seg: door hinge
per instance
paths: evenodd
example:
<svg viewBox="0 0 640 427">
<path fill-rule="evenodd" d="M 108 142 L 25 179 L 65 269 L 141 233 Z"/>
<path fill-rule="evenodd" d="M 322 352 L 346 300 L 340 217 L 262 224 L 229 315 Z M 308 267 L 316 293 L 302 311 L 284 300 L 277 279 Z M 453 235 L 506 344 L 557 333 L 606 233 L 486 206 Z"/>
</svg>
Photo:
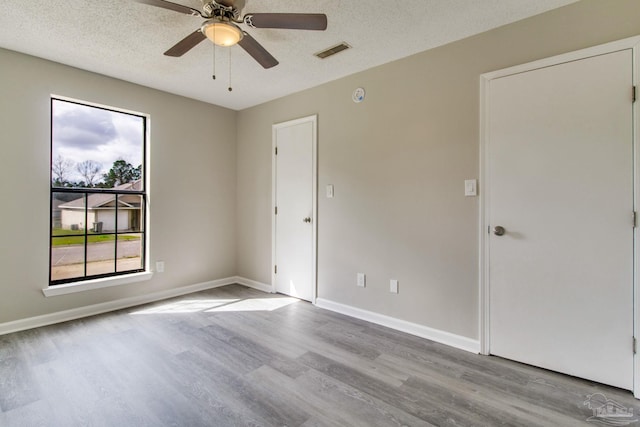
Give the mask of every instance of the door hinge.
<svg viewBox="0 0 640 427">
<path fill-rule="evenodd" d="M 636 101 L 636 96 L 637 98 L 636 91 L 636 86 L 633 86 L 632 89 L 632 102 L 635 103 Z"/>
<path fill-rule="evenodd" d="M 276 205 L 275 210 L 275 215 L 279 214 L 278 213 L 278 209 Z"/>
<path fill-rule="evenodd" d="M 636 354 L 637 352 L 637 340 L 634 336 L 633 338 L 633 354 Z"/>
<path fill-rule="evenodd" d="M 277 265 L 275 265 L 274 268 L 274 274 L 277 274 Z"/>
<path fill-rule="evenodd" d="M 633 211 L 632 216 L 632 222 L 633 228 L 636 228 L 637 226 L 637 212 L 635 211 Z"/>
<path fill-rule="evenodd" d="M 279 148 L 275 147 L 275 154 L 277 157 L 278 153 L 278 149 Z"/>
</svg>

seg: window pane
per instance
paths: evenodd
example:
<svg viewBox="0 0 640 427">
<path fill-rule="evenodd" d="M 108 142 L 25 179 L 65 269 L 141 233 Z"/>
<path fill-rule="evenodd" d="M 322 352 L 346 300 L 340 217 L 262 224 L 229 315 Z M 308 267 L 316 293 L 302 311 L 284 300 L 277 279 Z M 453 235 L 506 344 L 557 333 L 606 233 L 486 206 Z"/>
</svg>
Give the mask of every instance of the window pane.
<svg viewBox="0 0 640 427">
<path fill-rule="evenodd" d="M 143 196 L 139 195 L 120 195 L 118 198 L 119 205 L 118 206 L 119 211 L 118 216 L 118 231 L 143 231 L 142 227 L 143 209 Z"/>
<path fill-rule="evenodd" d="M 83 235 L 76 236 L 56 237 L 51 238 L 51 280 L 58 280 L 84 277 L 84 244 L 85 240 Z"/>
<path fill-rule="evenodd" d="M 142 257 L 143 249 L 143 235 L 139 233 L 118 234 L 117 271 L 120 272 L 134 270 L 138 270 L 143 268 L 143 261 Z"/>
<path fill-rule="evenodd" d="M 102 233 L 114 233 L 116 230 L 116 201 L 117 197 L 115 194 L 97 193 L 89 193 L 87 196 L 87 214 L 88 234 Z"/>
<path fill-rule="evenodd" d="M 145 130 L 145 121 L 144 117 L 92 106 L 52 98 L 52 148 L 51 179 L 53 187 L 78 188 L 116 188 L 120 190 L 143 190 L 143 165 Z"/>
<path fill-rule="evenodd" d="M 85 212 L 85 197 L 81 194 L 54 192 L 52 202 L 52 236 L 69 235 L 84 235 L 85 221 L 86 221 Z"/>
<path fill-rule="evenodd" d="M 105 235 L 96 235 L 88 237 L 87 252 L 87 276 L 106 274 L 115 272 L 115 234 L 107 234 Z"/>
<path fill-rule="evenodd" d="M 65 193 L 57 193 L 53 192 L 52 195 L 52 204 L 51 219 L 52 235 L 60 234 L 57 231 L 62 229 L 61 220 L 61 210 L 60 205 L 66 203 L 65 197 Z M 75 194 L 74 197 L 78 197 Z"/>
</svg>

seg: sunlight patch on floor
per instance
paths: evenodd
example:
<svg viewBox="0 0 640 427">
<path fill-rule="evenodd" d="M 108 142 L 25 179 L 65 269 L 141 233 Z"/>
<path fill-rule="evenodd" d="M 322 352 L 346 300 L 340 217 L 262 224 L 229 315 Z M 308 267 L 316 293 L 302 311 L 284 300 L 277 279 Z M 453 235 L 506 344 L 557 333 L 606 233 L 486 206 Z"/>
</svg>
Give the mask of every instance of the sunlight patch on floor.
<svg viewBox="0 0 640 427">
<path fill-rule="evenodd" d="M 225 299 L 193 299 L 171 302 L 154 306 L 131 312 L 130 314 L 136 315 L 143 314 L 173 314 L 203 312 L 228 312 L 251 311 L 273 311 L 299 301 L 298 299 L 289 297 L 276 298 Z"/>
<path fill-rule="evenodd" d="M 242 300 L 237 302 L 209 309 L 205 312 L 218 312 L 241 311 L 273 311 L 299 301 L 297 298 L 284 297 L 282 298 L 255 298 Z"/>
<path fill-rule="evenodd" d="M 165 303 L 167 304 L 156 305 L 133 312 L 130 314 L 152 314 L 185 313 L 191 313 L 205 311 L 217 307 L 240 301 L 239 299 L 191 299 Z"/>
</svg>

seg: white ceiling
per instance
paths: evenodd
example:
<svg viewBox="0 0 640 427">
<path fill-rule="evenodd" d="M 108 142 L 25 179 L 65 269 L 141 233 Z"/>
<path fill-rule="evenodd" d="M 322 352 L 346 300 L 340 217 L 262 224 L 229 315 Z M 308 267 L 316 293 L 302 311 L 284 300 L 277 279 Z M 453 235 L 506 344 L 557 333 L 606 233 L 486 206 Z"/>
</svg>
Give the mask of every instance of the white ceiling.
<svg viewBox="0 0 640 427">
<path fill-rule="evenodd" d="M 212 80 L 213 45 L 206 40 L 180 58 L 165 57 L 162 53 L 200 26 L 202 19 L 126 0 L 2 0 L 0 7 L 0 47 L 21 52 L 161 90 L 237 110 L 243 109 L 364 70 L 571 3 L 577 0 L 280 0 L 247 0 L 243 12 L 290 12 L 325 13 L 328 17 L 328 28 L 325 32 L 244 28 L 280 61 L 280 65 L 266 71 L 238 46 L 216 49 L 216 80 Z M 354 47 L 324 60 L 317 59 L 313 54 L 343 41 Z M 181 4 L 201 9 L 201 0 L 175 0 Z M 233 92 L 227 91 L 230 76 Z M 231 75 L 228 69 L 231 56 Z"/>
</svg>

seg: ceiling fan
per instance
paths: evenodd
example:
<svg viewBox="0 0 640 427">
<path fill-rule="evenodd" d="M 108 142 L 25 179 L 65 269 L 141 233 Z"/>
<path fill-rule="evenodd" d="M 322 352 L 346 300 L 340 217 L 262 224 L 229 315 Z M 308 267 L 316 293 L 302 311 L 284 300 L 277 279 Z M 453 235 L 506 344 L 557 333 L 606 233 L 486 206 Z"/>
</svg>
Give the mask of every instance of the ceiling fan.
<svg viewBox="0 0 640 427">
<path fill-rule="evenodd" d="M 207 38 L 219 46 L 232 46 L 237 44 L 241 47 L 262 66 L 267 69 L 277 65 L 278 61 L 261 45 L 250 35 L 236 24 L 244 24 L 251 28 L 294 29 L 305 30 L 325 30 L 327 26 L 327 18 L 325 14 L 283 13 L 249 13 L 240 18 L 246 0 L 203 0 L 204 6 L 202 11 L 183 5 L 163 0 L 133 0 L 137 2 L 166 9 L 193 16 L 198 16 L 205 19 L 201 27 L 180 41 L 163 54 L 174 57 L 180 57 Z"/>
</svg>

